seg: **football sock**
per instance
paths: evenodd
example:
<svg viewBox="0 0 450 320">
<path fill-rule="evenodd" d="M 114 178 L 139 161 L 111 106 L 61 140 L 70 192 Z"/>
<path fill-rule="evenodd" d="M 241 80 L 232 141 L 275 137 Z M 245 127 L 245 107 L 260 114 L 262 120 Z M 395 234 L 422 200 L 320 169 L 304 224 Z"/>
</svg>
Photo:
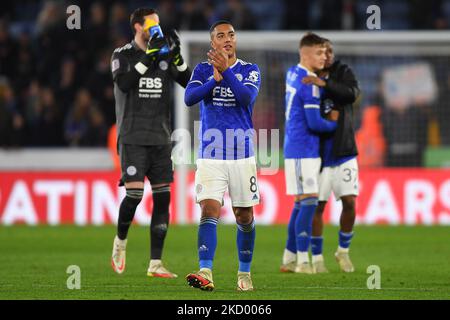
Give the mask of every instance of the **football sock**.
<svg viewBox="0 0 450 320">
<path fill-rule="evenodd" d="M 297 264 L 309 263 L 309 256 L 307 250 L 306 252 L 302 252 L 298 251 L 297 254 Z"/>
<path fill-rule="evenodd" d="M 251 265 L 254 247 L 256 233 L 255 228 L 255 223 L 253 219 L 252 222 L 248 224 L 237 224 L 237 244 L 239 263 L 239 272 L 250 272 Z"/>
<path fill-rule="evenodd" d="M 217 227 L 218 219 L 211 217 L 205 217 L 201 218 L 199 227 L 198 232 L 198 247 L 199 265 L 200 269 L 205 268 L 212 269 L 215 252 L 217 245 Z"/>
<path fill-rule="evenodd" d="M 295 226 L 297 217 L 300 209 L 301 205 L 300 201 L 296 201 L 292 210 L 290 218 L 288 225 L 288 235 L 286 245 L 286 249 L 291 252 L 295 255 L 297 251 L 296 240 Z M 283 257 L 283 263 L 285 264 L 290 262 L 292 261 L 286 261 Z"/>
<path fill-rule="evenodd" d="M 170 186 L 164 186 L 160 187 L 152 188 L 153 202 L 153 206 L 151 222 L 150 227 L 150 237 L 151 241 L 150 246 L 151 250 L 150 255 L 152 260 L 157 260 L 161 259 L 164 242 L 167 233 L 169 222 L 170 189 Z"/>
<path fill-rule="evenodd" d="M 339 231 L 339 244 L 338 251 L 344 252 L 348 252 L 353 236 L 353 232 L 345 233 L 341 231 Z"/>
<path fill-rule="evenodd" d="M 302 200 L 300 209 L 297 217 L 295 226 L 296 240 L 298 259 L 297 263 L 303 263 L 309 261 L 305 258 L 308 256 L 308 252 L 311 239 L 312 225 L 313 218 L 318 202 L 317 197 L 311 197 Z"/>
<path fill-rule="evenodd" d="M 136 209 L 142 198 L 143 194 L 143 189 L 133 189 L 131 188 L 126 190 L 126 196 L 122 201 L 119 209 L 119 213 L 117 229 L 117 235 L 120 240 L 125 240 L 127 237 L 128 231 L 134 217 Z"/>
<path fill-rule="evenodd" d="M 312 236 L 311 239 L 311 249 L 312 255 L 322 255 L 323 249 L 323 237 L 321 236 Z"/>
<path fill-rule="evenodd" d="M 317 255 L 312 255 L 312 262 L 315 263 L 319 261 L 323 261 L 324 259 L 323 260 L 323 255 L 321 254 Z"/>
</svg>

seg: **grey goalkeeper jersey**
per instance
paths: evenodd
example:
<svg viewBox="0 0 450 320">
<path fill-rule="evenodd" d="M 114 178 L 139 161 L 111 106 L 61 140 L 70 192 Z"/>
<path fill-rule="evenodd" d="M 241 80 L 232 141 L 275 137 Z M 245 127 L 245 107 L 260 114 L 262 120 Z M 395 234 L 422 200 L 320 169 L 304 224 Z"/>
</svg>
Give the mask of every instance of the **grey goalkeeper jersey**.
<svg viewBox="0 0 450 320">
<path fill-rule="evenodd" d="M 132 69 L 141 60 L 145 54 L 134 41 L 114 50 L 111 60 L 111 67 L 114 83 L 115 106 L 118 137 L 118 143 L 122 144 L 145 145 L 163 145 L 171 143 L 171 104 L 173 100 L 173 84 L 174 80 L 185 87 L 190 76 L 190 70 L 179 72 L 171 62 L 169 56 L 152 64 L 144 74 L 137 77 L 128 91 L 122 91 L 118 84 L 118 77 L 129 72 L 136 72 Z"/>
</svg>

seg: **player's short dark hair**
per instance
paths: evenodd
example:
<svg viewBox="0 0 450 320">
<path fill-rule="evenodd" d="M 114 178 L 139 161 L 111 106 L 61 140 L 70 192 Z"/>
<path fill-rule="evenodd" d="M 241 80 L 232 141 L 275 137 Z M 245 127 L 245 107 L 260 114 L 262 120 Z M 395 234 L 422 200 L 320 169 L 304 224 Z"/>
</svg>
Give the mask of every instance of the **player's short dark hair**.
<svg viewBox="0 0 450 320">
<path fill-rule="evenodd" d="M 150 8 L 138 8 L 131 14 L 130 19 L 130 25 L 132 30 L 135 35 L 136 31 L 134 27 L 135 24 L 138 23 L 141 25 L 145 24 L 144 23 L 144 18 L 145 16 L 157 13 L 158 12 L 154 9 Z"/>
<path fill-rule="evenodd" d="M 323 38 L 324 42 L 327 43 L 332 43 L 330 39 L 326 38 Z"/>
<path fill-rule="evenodd" d="M 213 32 L 216 27 L 223 24 L 227 24 L 232 25 L 232 23 L 230 21 L 226 20 L 219 20 L 212 24 L 209 31 L 210 31 L 210 35 Z"/>
<path fill-rule="evenodd" d="M 301 48 L 305 46 L 314 46 L 318 45 L 321 46 L 325 44 L 327 42 L 325 38 L 323 38 L 316 34 L 311 32 L 308 32 L 305 36 L 304 35 L 300 41 L 299 47 Z"/>
</svg>

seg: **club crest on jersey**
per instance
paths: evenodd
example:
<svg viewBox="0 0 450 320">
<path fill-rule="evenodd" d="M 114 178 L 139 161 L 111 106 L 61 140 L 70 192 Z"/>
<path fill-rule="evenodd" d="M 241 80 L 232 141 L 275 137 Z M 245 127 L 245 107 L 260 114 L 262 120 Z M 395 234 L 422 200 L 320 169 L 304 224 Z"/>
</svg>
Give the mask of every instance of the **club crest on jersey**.
<svg viewBox="0 0 450 320">
<path fill-rule="evenodd" d="M 248 76 L 248 80 L 254 83 L 258 82 L 259 77 L 259 73 L 256 71 L 251 71 Z"/>
<path fill-rule="evenodd" d="M 167 61 L 163 60 L 162 59 L 159 63 L 159 68 L 164 71 L 168 69 L 168 65 Z"/>
<path fill-rule="evenodd" d="M 243 79 L 243 78 L 242 74 L 237 73 L 236 75 L 235 73 L 236 78 L 240 81 L 244 80 Z"/>
</svg>

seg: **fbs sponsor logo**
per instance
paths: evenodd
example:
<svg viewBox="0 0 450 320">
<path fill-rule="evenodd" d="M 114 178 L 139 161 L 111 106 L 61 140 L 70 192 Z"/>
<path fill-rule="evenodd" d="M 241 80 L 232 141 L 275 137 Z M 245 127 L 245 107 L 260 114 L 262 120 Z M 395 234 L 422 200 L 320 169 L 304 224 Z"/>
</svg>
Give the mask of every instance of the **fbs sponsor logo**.
<svg viewBox="0 0 450 320">
<path fill-rule="evenodd" d="M 161 98 L 163 90 L 163 84 L 162 79 L 158 77 L 152 78 L 147 77 L 143 77 L 139 79 L 139 97 L 142 98 Z"/>
</svg>

